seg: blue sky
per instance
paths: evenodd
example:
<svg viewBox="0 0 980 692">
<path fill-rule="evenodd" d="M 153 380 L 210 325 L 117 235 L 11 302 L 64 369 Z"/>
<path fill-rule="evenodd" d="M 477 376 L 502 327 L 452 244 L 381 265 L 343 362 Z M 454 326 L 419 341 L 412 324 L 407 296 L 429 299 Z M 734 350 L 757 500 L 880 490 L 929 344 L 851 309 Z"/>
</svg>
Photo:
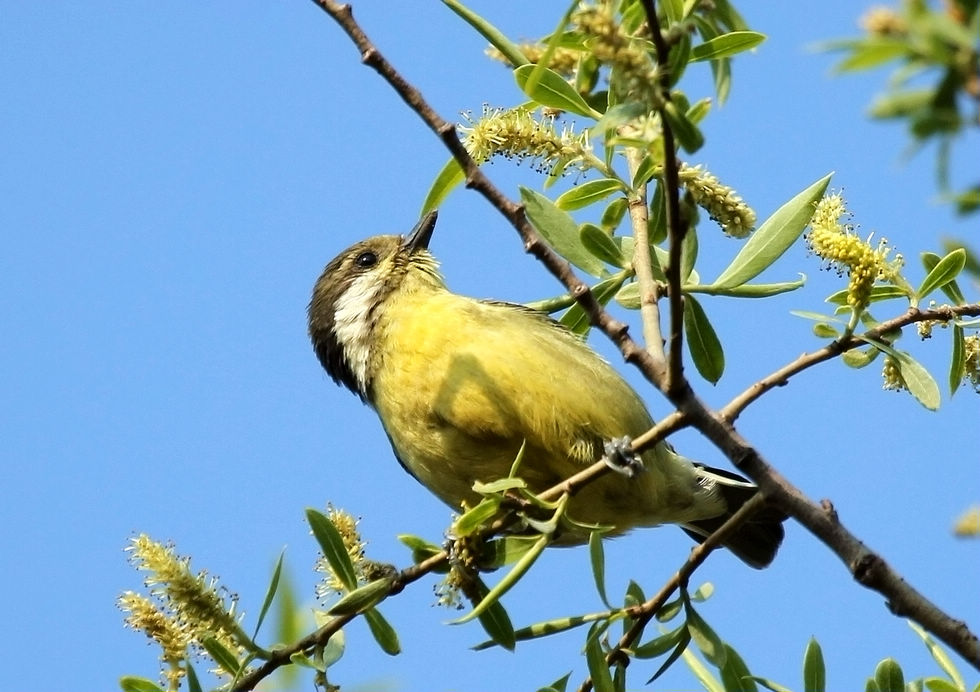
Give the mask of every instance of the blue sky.
<svg viewBox="0 0 980 692">
<path fill-rule="evenodd" d="M 372 558 L 406 564 L 408 556 L 394 536 L 405 531 L 438 540 L 451 513 L 397 466 L 374 414 L 323 374 L 306 338 L 305 311 L 312 284 L 329 258 L 363 236 L 409 230 L 433 177 L 449 155 L 359 57 L 333 22 L 310 2 L 5 2 L 0 23 L 0 226 L 6 239 L 1 257 L 0 422 L 6 498 L 0 507 L 4 628 L 0 644 L 11 656 L 0 689 L 114 689 L 119 674 L 157 675 L 156 650 L 122 626 L 115 596 L 140 584 L 121 550 L 136 531 L 169 541 L 241 596 L 245 612 L 255 616 L 275 557 L 285 544 L 291 576 L 312 607 L 314 545 L 302 509 L 331 502 L 360 516 Z M 977 544 L 951 537 L 952 518 L 980 496 L 976 443 L 977 397 L 965 390 L 931 414 L 907 396 L 881 391 L 877 366 L 855 372 L 835 363 L 809 371 L 748 409 L 739 430 L 812 498 L 832 498 L 844 522 L 935 602 L 977 628 Z M 864 230 L 884 235 L 908 258 L 913 284 L 923 276 L 916 256 L 946 234 L 976 240 L 976 219 L 961 221 L 937 201 L 932 151 L 904 158 L 907 141 L 900 126 L 868 123 L 863 113 L 883 75 L 833 78 L 833 57 L 806 49 L 816 41 L 855 33 L 858 5 L 836 0 L 800 13 L 792 3 L 742 3 L 750 26 L 771 36 L 756 52 L 736 60 L 733 98 L 704 125 L 709 144 L 696 156 L 764 216 L 830 170 Z M 911 677 L 937 672 L 915 635 L 810 535 L 792 524 L 774 566 L 758 573 L 719 553 L 696 576 L 717 588 L 701 614 L 744 655 L 753 672 L 799 689 L 801 652 L 811 634 L 823 643 L 831 689 L 857 688 L 883 656 L 897 656 Z M 360 622 L 349 629 L 347 654 L 330 676 L 347 689 L 535 689 L 573 668 L 576 685 L 583 675 L 580 633 L 520 646 L 516 654 L 469 651 L 483 636 L 477 625 L 446 626 L 455 614 L 433 607 L 432 581 L 423 581 L 381 608 L 401 633 L 405 652 L 397 659 L 381 654 Z M 445 117 L 522 101 L 506 70 L 482 56 L 483 41 L 438 2 L 364 2 L 354 8 L 367 33 Z M 729 370 L 719 385 L 695 384 L 714 406 L 819 342 L 789 309 L 824 310 L 822 298 L 842 285 L 800 243 L 765 276 L 773 281 L 808 276 L 804 290 L 766 302 L 703 301 L 725 345 Z M 557 284 L 523 252 L 514 231 L 475 195 L 460 189 L 444 205 L 433 245 L 453 289 L 470 295 L 525 301 L 557 293 Z M 518 624 L 598 609 L 585 550 L 551 550 L 505 602 Z M 619 595 L 631 577 L 653 592 L 687 555 L 689 539 L 669 526 L 609 543 L 609 592 Z M 514 37 L 537 37 L 553 29 L 563 3 L 473 2 Z M 701 275 L 719 272 L 739 246 L 721 235 L 701 239 Z M 940 331 L 930 343 L 902 340 L 944 382 L 949 338 Z M 487 170 L 506 191 L 536 181 L 533 171 L 500 161 Z M 723 465 L 720 455 L 694 433 L 682 432 L 674 441 L 688 456 Z M 682 665 L 651 689 L 692 689 L 693 680 Z M 688 87 L 691 99 L 710 94 L 706 66 L 695 66 Z M 977 149 L 974 136 L 954 160 L 961 183 L 969 182 L 966 151 Z M 668 409 L 656 393 L 643 389 L 656 416 Z M 597 337 L 596 346 L 618 365 L 620 358 Z"/>
</svg>

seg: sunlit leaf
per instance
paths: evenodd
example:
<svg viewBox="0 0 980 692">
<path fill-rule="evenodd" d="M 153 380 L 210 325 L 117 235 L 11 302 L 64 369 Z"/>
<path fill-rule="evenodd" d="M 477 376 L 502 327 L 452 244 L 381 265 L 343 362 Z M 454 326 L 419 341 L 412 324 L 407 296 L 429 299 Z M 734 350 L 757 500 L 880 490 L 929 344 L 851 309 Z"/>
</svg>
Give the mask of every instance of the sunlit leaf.
<svg viewBox="0 0 980 692">
<path fill-rule="evenodd" d="M 125 692 L 163 692 L 162 688 L 156 683 L 148 679 L 136 676 L 122 676 L 119 681 L 120 688 Z"/>
<path fill-rule="evenodd" d="M 556 206 L 560 209 L 567 211 L 575 210 L 592 204 L 618 191 L 623 191 L 624 187 L 620 181 L 608 178 L 585 182 L 576 186 L 561 194 L 555 201 Z"/>
<path fill-rule="evenodd" d="M 481 601 L 468 613 L 462 617 L 452 621 L 452 624 L 460 624 L 470 621 L 483 613 L 509 591 L 531 567 L 543 551 L 550 541 L 550 537 L 546 535 L 541 535 L 531 549 L 518 560 L 507 574 L 484 595 Z"/>
<path fill-rule="evenodd" d="M 952 351 L 949 375 L 950 396 L 952 396 L 958 389 L 962 381 L 965 368 L 965 350 L 964 331 L 961 326 L 954 324 L 952 331 Z"/>
<path fill-rule="evenodd" d="M 596 277 L 601 276 L 605 271 L 605 265 L 593 255 L 582 245 L 578 225 L 567 212 L 558 208 L 550 199 L 531 189 L 521 186 L 520 191 L 526 214 L 528 218 L 545 241 L 559 254 L 575 266 Z"/>
<path fill-rule="evenodd" d="M 891 658 L 886 658 L 879 663 L 875 670 L 874 677 L 877 685 L 880 692 L 905 692 L 905 687 L 904 676 L 898 662 Z"/>
<path fill-rule="evenodd" d="M 707 660 L 717 667 L 723 666 L 725 662 L 725 650 L 721 639 L 693 607 L 687 606 L 686 611 L 686 624 L 692 640 Z"/>
<path fill-rule="evenodd" d="M 766 40 L 766 35 L 753 31 L 735 31 L 717 36 L 694 47 L 691 52 L 690 61 L 695 62 L 707 60 L 712 60 L 733 55 L 753 48 Z"/>
<path fill-rule="evenodd" d="M 716 678 L 690 650 L 684 650 L 683 657 L 685 662 L 698 680 L 707 692 L 725 692 L 722 682 Z"/>
<path fill-rule="evenodd" d="M 919 298 L 923 298 L 936 289 L 945 286 L 956 278 L 963 269 L 966 261 L 966 251 L 962 248 L 951 252 L 941 259 L 929 272 L 916 292 Z"/>
<path fill-rule="evenodd" d="M 563 77 L 553 70 L 529 64 L 525 64 L 514 70 L 514 76 L 518 85 L 527 96 L 539 104 L 551 108 L 555 108 L 598 120 L 602 115 L 590 107 L 581 95 Z M 540 70 L 540 78 L 536 83 L 532 84 L 529 79 L 536 69 Z"/>
<path fill-rule="evenodd" d="M 724 371 L 725 362 L 723 348 L 706 314 L 700 304 L 690 295 L 685 296 L 683 321 L 688 348 L 695 366 L 701 376 L 713 384 L 717 383 Z"/>
<path fill-rule="evenodd" d="M 775 212 L 759 226 L 729 265 L 713 283 L 714 286 L 729 287 L 741 285 L 758 275 L 777 260 L 800 236 L 812 217 L 816 203 L 824 193 L 832 175 L 828 175 L 814 183 L 797 195 Z"/>
<path fill-rule="evenodd" d="M 593 625 L 593 630 L 587 640 L 585 650 L 588 669 L 592 682 L 594 692 L 615 692 L 612 678 L 601 646 L 600 639 Z"/>
<path fill-rule="evenodd" d="M 590 561 L 595 584 L 601 600 L 605 605 L 611 609 L 606 593 L 605 586 L 605 560 L 601 533 L 596 531 L 591 531 L 589 539 L 589 545 Z"/>
<path fill-rule="evenodd" d="M 254 639 L 258 632 L 277 592 L 283 563 L 285 549 L 283 549 L 280 554 L 275 566 L 273 572 L 263 603 L 260 610 L 252 637 Z"/>
<path fill-rule="evenodd" d="M 454 534 L 459 537 L 463 537 L 471 535 L 497 514 L 501 501 L 500 497 L 492 497 L 487 497 L 474 507 L 468 510 L 455 521 L 453 528 Z"/>
<path fill-rule="evenodd" d="M 804 654 L 803 667 L 803 689 L 809 692 L 825 692 L 826 678 L 826 670 L 821 647 L 815 638 L 811 637 L 808 643 Z"/>
<path fill-rule="evenodd" d="M 506 57 L 510 64 L 515 67 L 527 64 L 529 62 L 517 45 L 512 42 L 501 32 L 489 22 L 470 10 L 457 0 L 442 0 L 445 4 L 474 28 Z"/>
<path fill-rule="evenodd" d="M 627 268 L 631 266 L 630 258 L 623 255 L 619 247 L 607 233 L 593 224 L 587 223 L 582 225 L 580 232 L 582 244 L 591 254 L 604 262 L 620 268 Z"/>
<path fill-rule="evenodd" d="M 423 203 L 420 218 L 439 207 L 452 190 L 464 181 L 465 177 L 463 169 L 455 158 L 450 158 L 437 175 L 430 188 Z"/>
<path fill-rule="evenodd" d="M 392 583 L 390 579 L 377 579 L 349 592 L 336 603 L 328 609 L 328 613 L 332 615 L 349 615 L 363 612 L 377 604 L 386 598 L 390 591 Z"/>
<path fill-rule="evenodd" d="M 354 590 L 357 586 L 357 578 L 352 562 L 339 532 L 327 516 L 312 508 L 307 508 L 306 513 L 307 520 L 324 556 L 334 573 L 348 590 Z"/>
<path fill-rule="evenodd" d="M 364 617 L 375 640 L 384 652 L 390 655 L 398 655 L 401 651 L 399 639 L 396 631 L 377 609 L 372 608 L 363 613 Z"/>
<path fill-rule="evenodd" d="M 725 663 L 719 671 L 726 692 L 758 692 L 758 688 L 746 664 L 736 650 L 725 643 Z"/>
<path fill-rule="evenodd" d="M 226 672 L 231 675 L 236 675 L 241 667 L 237 657 L 213 636 L 206 636 L 201 639 L 201 645 L 212 659 Z"/>
<path fill-rule="evenodd" d="M 930 410 L 937 410 L 940 404 L 940 393 L 938 385 L 926 368 L 905 352 L 901 352 L 897 362 L 901 376 L 911 394 L 925 407 Z"/>
</svg>

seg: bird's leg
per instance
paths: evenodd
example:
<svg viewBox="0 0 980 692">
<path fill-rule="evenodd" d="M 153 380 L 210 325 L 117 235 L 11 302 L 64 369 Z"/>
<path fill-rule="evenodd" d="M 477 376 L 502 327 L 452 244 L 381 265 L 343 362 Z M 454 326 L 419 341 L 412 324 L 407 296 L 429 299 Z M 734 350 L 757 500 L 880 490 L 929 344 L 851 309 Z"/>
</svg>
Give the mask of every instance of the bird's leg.
<svg viewBox="0 0 980 692">
<path fill-rule="evenodd" d="M 632 451 L 632 439 L 628 436 L 610 440 L 604 443 L 604 455 L 603 460 L 609 468 L 628 477 L 632 478 L 645 469 L 641 457 Z"/>
</svg>

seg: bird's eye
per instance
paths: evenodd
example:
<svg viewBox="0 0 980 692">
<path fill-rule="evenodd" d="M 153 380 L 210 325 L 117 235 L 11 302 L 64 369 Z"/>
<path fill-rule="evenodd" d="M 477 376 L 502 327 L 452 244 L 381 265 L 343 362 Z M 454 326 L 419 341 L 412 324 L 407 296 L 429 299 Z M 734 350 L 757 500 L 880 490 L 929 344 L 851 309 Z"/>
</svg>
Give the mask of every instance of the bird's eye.
<svg viewBox="0 0 980 692">
<path fill-rule="evenodd" d="M 358 267 L 365 268 L 371 267 L 377 263 L 377 255 L 371 251 L 365 251 L 358 255 L 355 260 L 355 263 Z"/>
</svg>

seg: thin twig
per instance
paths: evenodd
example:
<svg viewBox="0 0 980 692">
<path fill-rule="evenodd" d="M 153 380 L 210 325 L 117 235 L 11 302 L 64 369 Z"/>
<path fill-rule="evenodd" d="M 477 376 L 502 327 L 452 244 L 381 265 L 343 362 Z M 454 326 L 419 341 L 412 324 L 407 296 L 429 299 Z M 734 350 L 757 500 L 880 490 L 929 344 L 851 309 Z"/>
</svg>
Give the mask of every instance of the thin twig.
<svg viewBox="0 0 980 692">
<path fill-rule="evenodd" d="M 718 412 L 721 418 L 733 423 L 744 409 L 771 389 L 788 384 L 791 377 L 817 364 L 834 358 L 851 349 L 868 345 L 867 342 L 855 336 L 850 336 L 845 339 L 833 341 L 823 348 L 813 352 L 804 354 L 755 383 L 733 399 Z M 959 317 L 980 315 L 980 303 L 953 307 L 946 306 L 927 310 L 911 308 L 904 314 L 882 323 L 862 334 L 866 338 L 878 340 L 884 335 L 914 323 L 926 320 L 938 320 L 947 322 Z"/>
</svg>

